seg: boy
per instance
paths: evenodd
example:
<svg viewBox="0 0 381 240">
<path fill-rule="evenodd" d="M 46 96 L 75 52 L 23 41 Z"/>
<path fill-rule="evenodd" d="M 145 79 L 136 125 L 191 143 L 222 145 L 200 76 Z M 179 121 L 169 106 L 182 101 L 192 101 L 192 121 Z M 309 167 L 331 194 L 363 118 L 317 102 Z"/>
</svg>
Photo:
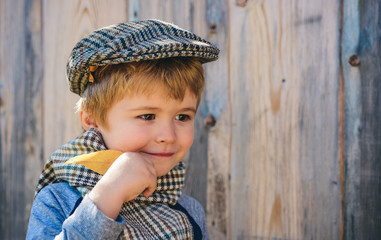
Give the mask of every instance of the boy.
<svg viewBox="0 0 381 240">
<path fill-rule="evenodd" d="M 64 145 L 49 157 L 42 173 L 37 187 L 26 239 L 208 239 L 203 209 L 196 200 L 180 193 L 184 180 L 185 170 L 181 161 L 193 142 L 194 119 L 204 86 L 204 80 L 202 63 L 216 60 L 219 52 L 217 48 L 199 37 L 174 25 L 156 20 L 149 20 L 114 25 L 95 31 L 80 41 L 73 49 L 67 67 L 68 78 L 71 90 L 81 96 L 78 106 L 81 124 L 86 132 L 72 141 Z"/>
</svg>

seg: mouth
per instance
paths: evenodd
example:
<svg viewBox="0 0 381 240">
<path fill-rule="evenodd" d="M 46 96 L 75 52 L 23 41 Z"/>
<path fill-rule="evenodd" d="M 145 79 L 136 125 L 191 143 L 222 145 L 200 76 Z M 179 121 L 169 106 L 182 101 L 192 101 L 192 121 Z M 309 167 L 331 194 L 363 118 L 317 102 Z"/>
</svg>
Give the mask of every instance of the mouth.
<svg viewBox="0 0 381 240">
<path fill-rule="evenodd" d="M 172 152 L 162 152 L 156 153 L 146 152 L 142 152 L 142 153 L 153 156 L 158 157 L 166 158 L 171 157 L 176 153 Z"/>
</svg>

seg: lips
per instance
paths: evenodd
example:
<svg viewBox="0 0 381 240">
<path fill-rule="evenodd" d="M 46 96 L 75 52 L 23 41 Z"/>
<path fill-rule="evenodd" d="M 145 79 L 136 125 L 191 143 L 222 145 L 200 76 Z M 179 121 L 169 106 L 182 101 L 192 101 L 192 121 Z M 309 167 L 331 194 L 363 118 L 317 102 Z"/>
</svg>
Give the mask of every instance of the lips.
<svg viewBox="0 0 381 240">
<path fill-rule="evenodd" d="M 172 157 L 174 154 L 174 152 L 161 152 L 157 153 L 143 152 L 144 153 L 152 156 L 159 157 Z"/>
</svg>

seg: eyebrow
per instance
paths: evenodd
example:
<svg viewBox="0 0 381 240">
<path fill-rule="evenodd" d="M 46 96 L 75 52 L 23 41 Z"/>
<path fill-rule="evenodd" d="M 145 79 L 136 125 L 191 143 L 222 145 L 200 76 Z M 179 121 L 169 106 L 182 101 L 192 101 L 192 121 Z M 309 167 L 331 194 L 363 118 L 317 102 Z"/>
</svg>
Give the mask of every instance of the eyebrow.
<svg viewBox="0 0 381 240">
<path fill-rule="evenodd" d="M 197 111 L 195 110 L 197 109 L 190 107 L 192 108 L 185 108 L 181 109 L 182 112 L 186 111 L 190 111 L 194 113 L 195 115 Z"/>
<path fill-rule="evenodd" d="M 156 111 L 161 110 L 161 108 L 155 107 L 145 106 L 141 106 L 143 107 L 133 108 L 128 110 L 133 111 L 138 111 L 145 110 Z M 194 113 L 195 115 L 196 113 L 197 112 L 195 108 L 191 107 L 187 107 L 185 108 L 180 109 L 180 112 L 184 112 L 189 111 Z"/>
</svg>

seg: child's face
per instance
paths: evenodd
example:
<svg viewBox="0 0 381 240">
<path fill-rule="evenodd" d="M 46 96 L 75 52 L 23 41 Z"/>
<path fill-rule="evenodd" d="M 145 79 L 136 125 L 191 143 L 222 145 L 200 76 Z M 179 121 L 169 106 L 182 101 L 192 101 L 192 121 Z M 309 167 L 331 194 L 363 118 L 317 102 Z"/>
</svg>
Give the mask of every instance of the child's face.
<svg viewBox="0 0 381 240">
<path fill-rule="evenodd" d="M 162 176 L 169 172 L 179 161 L 181 161 L 191 146 L 193 141 L 194 131 L 194 120 L 197 106 L 197 99 L 187 90 L 183 101 L 167 98 L 166 90 L 159 88 L 148 96 L 143 94 L 126 95 L 122 100 L 114 104 L 109 110 L 107 116 L 108 130 L 98 125 L 98 128 L 104 139 L 106 146 L 112 150 L 118 150 L 124 152 L 138 152 L 142 154 L 153 161 L 158 176 Z"/>
</svg>

